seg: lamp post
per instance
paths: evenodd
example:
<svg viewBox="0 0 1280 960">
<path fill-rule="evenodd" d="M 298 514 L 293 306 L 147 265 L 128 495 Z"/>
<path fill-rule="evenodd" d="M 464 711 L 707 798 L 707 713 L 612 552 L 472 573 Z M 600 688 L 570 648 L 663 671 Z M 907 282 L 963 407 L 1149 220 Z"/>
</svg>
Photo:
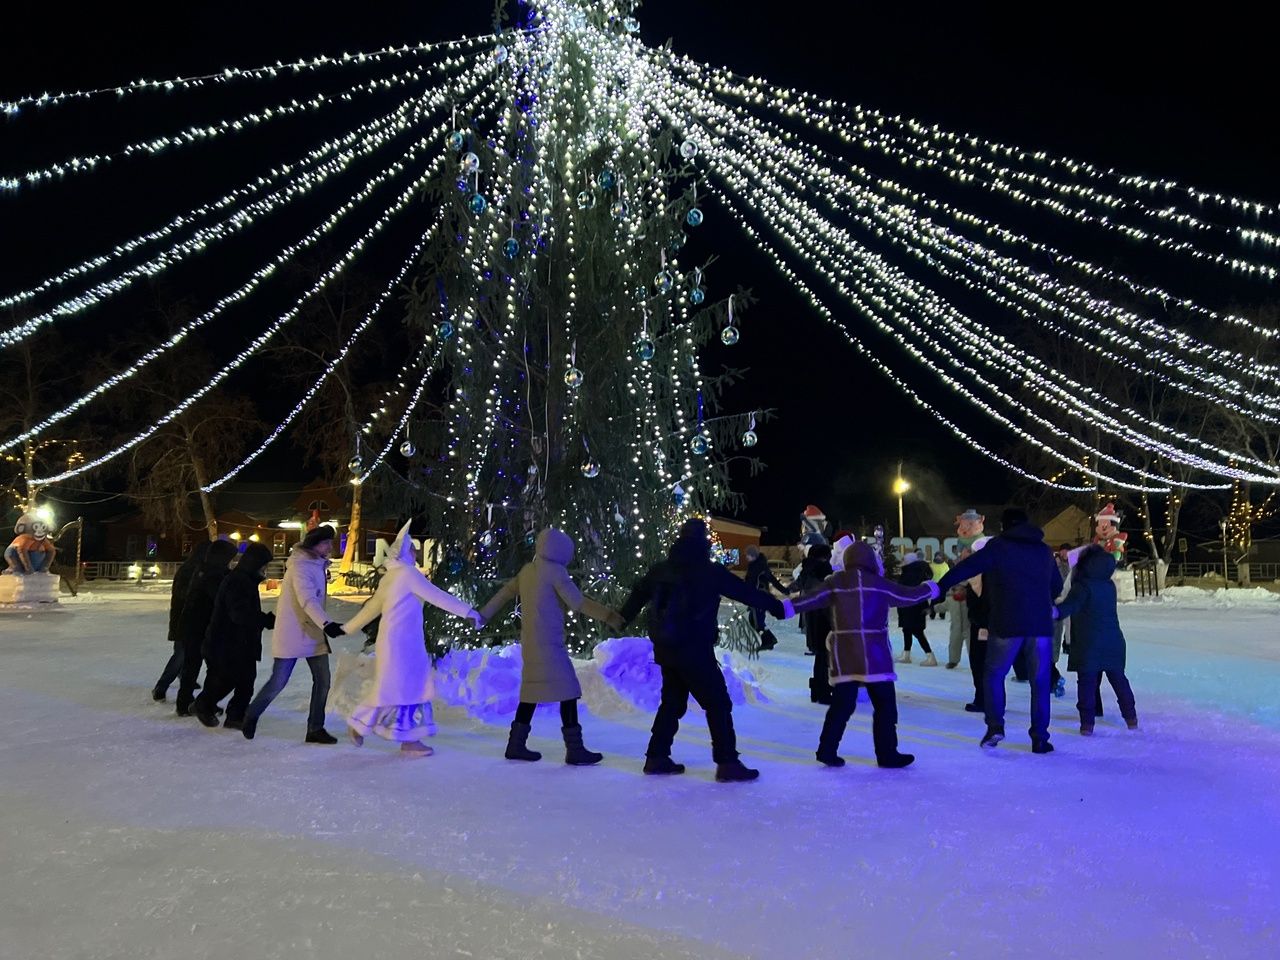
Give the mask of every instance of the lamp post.
<svg viewBox="0 0 1280 960">
<path fill-rule="evenodd" d="M 1222 536 L 1222 549 L 1224 569 L 1224 589 L 1229 588 L 1228 564 L 1227 537 L 1228 522 L 1225 517 L 1220 520 L 1220 528 Z"/>
<path fill-rule="evenodd" d="M 897 475 L 893 487 L 893 491 L 897 497 L 898 503 L 899 539 L 905 539 L 903 513 L 903 496 L 910 488 L 910 484 L 901 476 L 901 461 L 898 465 Z"/>
</svg>

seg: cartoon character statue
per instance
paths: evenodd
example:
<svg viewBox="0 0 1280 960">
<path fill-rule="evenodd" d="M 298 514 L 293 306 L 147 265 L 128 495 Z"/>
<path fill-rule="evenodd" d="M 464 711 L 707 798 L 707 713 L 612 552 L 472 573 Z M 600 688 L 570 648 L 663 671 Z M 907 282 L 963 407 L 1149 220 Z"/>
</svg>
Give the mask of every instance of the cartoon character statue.
<svg viewBox="0 0 1280 960">
<path fill-rule="evenodd" d="M 973 543 L 984 536 L 985 517 L 977 512 L 975 508 L 970 508 L 955 517 L 955 525 L 958 544 L 957 552 L 972 548 Z"/>
<path fill-rule="evenodd" d="M 1114 503 L 1108 502 L 1095 517 L 1095 534 L 1093 541 L 1114 557 L 1118 567 L 1124 560 L 1128 534 L 1119 530 L 1119 524 L 1123 517 L 1116 510 Z"/>
<path fill-rule="evenodd" d="M 4 573 L 22 576 L 35 573 L 48 572 L 52 564 L 56 551 L 55 545 L 49 538 L 48 524 L 33 513 L 23 513 L 14 528 L 16 536 L 4 553 L 9 568 Z"/>
</svg>

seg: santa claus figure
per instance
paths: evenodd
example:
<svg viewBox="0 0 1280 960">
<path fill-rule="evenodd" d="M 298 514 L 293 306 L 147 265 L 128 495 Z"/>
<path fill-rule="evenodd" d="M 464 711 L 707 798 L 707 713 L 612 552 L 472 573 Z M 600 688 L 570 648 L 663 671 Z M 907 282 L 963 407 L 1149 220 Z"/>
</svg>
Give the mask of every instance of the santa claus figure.
<svg viewBox="0 0 1280 960">
<path fill-rule="evenodd" d="M 1095 517 L 1095 536 L 1092 541 L 1099 545 L 1115 559 L 1117 566 L 1123 564 L 1128 535 L 1118 530 L 1122 516 L 1117 512 L 1113 503 L 1107 503 Z"/>
<path fill-rule="evenodd" d="M 975 508 L 970 508 L 955 517 L 956 536 L 958 541 L 957 553 L 972 548 L 974 542 L 984 536 L 985 517 L 977 512 Z"/>
</svg>

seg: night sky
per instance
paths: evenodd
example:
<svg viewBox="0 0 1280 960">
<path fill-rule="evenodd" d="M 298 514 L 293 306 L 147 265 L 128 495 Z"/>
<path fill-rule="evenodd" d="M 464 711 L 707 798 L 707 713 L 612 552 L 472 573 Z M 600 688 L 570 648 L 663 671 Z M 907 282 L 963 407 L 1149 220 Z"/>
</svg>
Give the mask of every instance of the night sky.
<svg viewBox="0 0 1280 960">
<path fill-rule="evenodd" d="M 749 74 L 1002 140 L 1248 197 L 1276 200 L 1275 59 L 1260 23 L 1182 19 L 1167 5 L 1142 16 L 1070 7 L 1070 19 L 1039 5 L 902 5 L 729 4 L 648 0 L 639 11 L 643 38 L 653 44 L 673 37 L 675 50 Z M 738 285 L 751 287 L 760 302 L 744 319 L 741 344 L 707 358 L 752 368 L 749 382 L 728 397 L 729 408 L 775 408 L 779 419 L 761 427 L 758 452 L 769 469 L 740 484 L 749 501 L 743 518 L 771 527 L 774 541 L 789 538 L 803 505 L 814 501 L 847 523 L 890 516 L 889 482 L 899 457 L 937 500 L 997 504 L 1014 492 L 1016 479 L 959 443 L 871 369 L 774 274 L 767 261 L 725 224 L 709 222 L 690 255 L 719 257 L 708 283 L 722 295 Z M 305 3 L 168 5 L 162 13 L 49 4 L 7 12 L 0 44 L 0 95 L 113 84 L 142 76 L 162 77 L 485 32 L 491 27 L 491 4 L 480 3 Z M 345 126 L 339 113 L 131 165 L 0 199 L 0 288 L 7 292 L 158 223 Z M 109 99 L 0 124 L 0 174 L 102 148 L 327 87 L 285 80 L 277 85 L 245 82 L 228 95 L 139 99 L 123 107 Z M 218 254 L 174 279 L 202 295 L 229 289 L 255 260 Z M 65 331 L 91 345 L 128 327 L 135 301 L 66 324 Z M 290 404 L 265 369 L 245 383 L 272 424 Z M 887 356 L 929 403 L 949 404 L 949 395 L 900 355 Z M 266 480 L 299 471 L 286 443 L 245 477 Z M 247 339 L 270 302 L 229 315 L 227 328 Z M 1189 292 L 1219 306 L 1237 297 L 1254 303 L 1273 292 L 1243 289 Z M 966 412 L 959 421 L 999 450 L 1009 443 Z M 269 252 L 276 236 L 261 230 L 252 235 L 248 254 Z M 345 127 L 376 114 L 367 105 L 348 114 Z M 787 11 L 789 15 L 744 15 L 743 9 Z M 922 517 L 909 502 L 907 526 Z M 379 255 L 398 256 L 392 244 Z"/>
</svg>

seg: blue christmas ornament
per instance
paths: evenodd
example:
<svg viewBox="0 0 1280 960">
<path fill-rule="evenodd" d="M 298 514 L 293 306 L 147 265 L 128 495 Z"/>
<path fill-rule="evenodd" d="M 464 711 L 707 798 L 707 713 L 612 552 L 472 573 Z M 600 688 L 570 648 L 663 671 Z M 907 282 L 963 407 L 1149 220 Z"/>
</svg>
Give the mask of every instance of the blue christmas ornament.
<svg viewBox="0 0 1280 960">
<path fill-rule="evenodd" d="M 513 237 L 506 240 L 503 246 L 503 252 L 507 259 L 515 259 L 519 251 L 519 242 Z"/>
<path fill-rule="evenodd" d="M 448 320 L 441 322 L 437 327 L 436 332 L 440 339 L 447 340 L 452 337 L 455 331 L 454 325 Z"/>
<path fill-rule="evenodd" d="M 655 275 L 653 283 L 655 287 L 660 293 L 665 294 L 670 292 L 674 283 L 674 279 L 669 271 L 663 270 Z"/>
<path fill-rule="evenodd" d="M 700 226 L 703 222 L 704 216 L 701 210 L 696 207 L 689 210 L 686 216 L 686 221 L 689 226 L 694 227 Z"/>
<path fill-rule="evenodd" d="M 464 145 L 465 141 L 464 134 L 460 131 L 454 131 L 449 135 L 448 142 L 449 147 L 455 152 L 460 151 Z"/>
<path fill-rule="evenodd" d="M 537 538 L 537 532 L 533 530 L 530 530 L 526 532 L 524 539 L 525 545 L 530 548 L 535 546 Z"/>
<path fill-rule="evenodd" d="M 758 436 L 754 430 L 747 430 L 742 436 L 742 442 L 744 446 L 748 448 L 753 447 L 758 443 Z"/>
<path fill-rule="evenodd" d="M 679 150 L 680 155 L 683 159 L 690 160 L 696 156 L 699 150 L 697 142 L 692 140 L 686 140 L 680 145 Z"/>
<path fill-rule="evenodd" d="M 686 500 L 686 492 L 678 483 L 673 489 L 672 493 L 674 505 L 678 508 L 683 506 Z"/>
<path fill-rule="evenodd" d="M 459 192 L 463 192 L 464 193 L 469 191 L 470 187 L 469 183 L 463 178 L 459 178 L 456 182 L 456 186 Z"/>
<path fill-rule="evenodd" d="M 447 573 L 451 576 L 457 576 L 462 572 L 464 564 L 461 557 L 457 555 L 451 555 L 447 561 L 446 566 Z"/>
<path fill-rule="evenodd" d="M 416 451 L 415 447 L 410 440 L 406 439 L 399 447 L 399 451 L 401 455 L 407 458 L 413 457 Z"/>
<path fill-rule="evenodd" d="M 668 248 L 673 252 L 677 252 L 685 245 L 687 238 L 683 232 L 680 232 L 672 237 Z"/>
<path fill-rule="evenodd" d="M 694 287 L 690 292 L 690 300 L 693 305 L 699 305 L 703 303 L 705 299 L 705 291 L 700 287 Z"/>
<path fill-rule="evenodd" d="M 628 206 L 624 200 L 619 199 L 611 205 L 611 212 L 614 217 L 618 219 L 622 219 L 626 217 L 628 212 Z"/>
<path fill-rule="evenodd" d="M 648 361 L 652 359 L 656 352 L 656 346 L 653 340 L 648 337 L 642 337 L 637 341 L 636 348 L 636 353 L 640 360 L 644 361 Z"/>
<path fill-rule="evenodd" d="M 598 181 L 600 188 L 607 191 L 612 189 L 616 184 L 616 177 L 614 173 L 611 169 L 605 169 L 599 174 Z"/>
<path fill-rule="evenodd" d="M 721 333 L 721 339 L 724 344 L 728 346 L 734 345 L 739 341 L 740 335 L 737 327 L 732 325 L 724 327 Z"/>
<path fill-rule="evenodd" d="M 483 213 L 487 208 L 488 203 L 485 197 L 481 193 L 476 193 L 471 198 L 469 205 L 472 212 L 478 215 Z"/>
<path fill-rule="evenodd" d="M 583 190 L 577 195 L 577 204 L 579 208 L 584 210 L 593 208 L 595 204 L 595 196 L 591 191 Z"/>
<path fill-rule="evenodd" d="M 477 172 L 480 167 L 480 160 L 477 154 L 473 152 L 467 152 L 462 157 L 460 163 L 463 173 L 469 175 Z"/>
<path fill-rule="evenodd" d="M 581 465 L 580 469 L 583 476 L 590 479 L 598 476 L 600 472 L 600 465 L 594 459 L 590 459 Z"/>
<path fill-rule="evenodd" d="M 703 433 L 699 433 L 692 438 L 691 445 L 692 452 L 696 455 L 704 456 L 711 450 L 711 440 Z"/>
</svg>

